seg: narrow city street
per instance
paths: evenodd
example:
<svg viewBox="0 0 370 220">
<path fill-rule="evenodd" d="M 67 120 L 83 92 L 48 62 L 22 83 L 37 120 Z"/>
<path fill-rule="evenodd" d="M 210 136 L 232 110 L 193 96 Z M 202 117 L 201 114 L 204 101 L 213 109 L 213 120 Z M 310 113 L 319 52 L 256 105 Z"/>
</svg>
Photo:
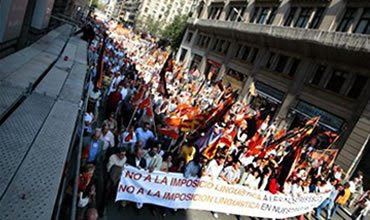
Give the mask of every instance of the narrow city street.
<svg viewBox="0 0 370 220">
<path fill-rule="evenodd" d="M 200 220 L 324 220 L 370 220 L 370 210 L 370 61 L 370 2 L 366 0 L 347 1 L 341 0 L 319 1 L 289 0 L 11 0 L 0 1 L 0 141 L 0 220 Z"/>
</svg>

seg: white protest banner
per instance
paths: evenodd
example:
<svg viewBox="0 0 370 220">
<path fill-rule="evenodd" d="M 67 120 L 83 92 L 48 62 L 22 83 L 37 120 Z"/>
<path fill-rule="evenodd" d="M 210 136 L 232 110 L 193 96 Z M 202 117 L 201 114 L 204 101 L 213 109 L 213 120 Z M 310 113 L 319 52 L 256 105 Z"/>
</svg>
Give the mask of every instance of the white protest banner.
<svg viewBox="0 0 370 220">
<path fill-rule="evenodd" d="M 239 185 L 230 185 L 225 182 L 218 180 L 212 180 L 206 177 L 198 178 L 185 178 L 181 173 L 171 173 L 157 172 L 151 173 L 127 165 L 123 170 L 117 193 L 116 201 L 126 200 L 128 201 L 153 204 L 170 208 L 185 209 L 192 209 L 205 210 L 232 214 L 266 218 L 287 218 L 301 215 L 311 211 L 323 202 L 323 200 L 328 197 L 328 194 L 318 194 L 312 193 L 300 195 L 299 197 L 294 197 L 290 195 L 276 194 L 275 195 L 265 191 L 252 190 L 245 186 Z"/>
</svg>

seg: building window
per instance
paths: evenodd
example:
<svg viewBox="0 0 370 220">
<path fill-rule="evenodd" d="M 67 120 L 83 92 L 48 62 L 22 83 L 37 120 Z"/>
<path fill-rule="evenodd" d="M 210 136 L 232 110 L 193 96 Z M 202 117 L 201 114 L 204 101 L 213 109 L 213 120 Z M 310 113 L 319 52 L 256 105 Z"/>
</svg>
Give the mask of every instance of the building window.
<svg viewBox="0 0 370 220">
<path fill-rule="evenodd" d="M 232 6 L 232 8 L 231 6 L 227 17 L 226 20 L 231 21 L 238 21 L 238 22 L 242 21 L 242 19 L 244 15 L 246 8 L 247 7 L 236 7 Z"/>
<path fill-rule="evenodd" d="M 207 48 L 209 44 L 210 40 L 210 38 L 211 37 L 207 36 L 201 34 L 198 39 L 197 42 L 197 46 L 204 48 Z"/>
<path fill-rule="evenodd" d="M 211 17 L 214 16 L 214 12 L 215 8 L 213 7 L 211 7 L 209 11 L 208 16 L 207 18 L 209 19 L 213 18 Z"/>
<path fill-rule="evenodd" d="M 363 12 L 355 30 L 355 33 L 368 34 L 370 34 L 370 8 L 365 8 Z"/>
<path fill-rule="evenodd" d="M 220 52 L 225 55 L 226 55 L 228 51 L 230 46 L 230 42 L 228 41 L 224 41 L 221 45 L 221 51 L 218 52 Z"/>
<path fill-rule="evenodd" d="M 356 99 L 361 95 L 362 91 L 366 85 L 368 78 L 364 76 L 360 75 L 356 75 L 356 78 L 352 86 L 347 95 L 349 97 Z"/>
<path fill-rule="evenodd" d="M 211 6 L 210 9 L 208 16 L 208 19 L 217 20 L 220 18 L 223 8 L 223 6 Z"/>
<path fill-rule="evenodd" d="M 234 57 L 238 59 L 241 55 L 241 50 L 242 52 L 243 45 L 239 44 L 238 44 L 236 52 Z"/>
<path fill-rule="evenodd" d="M 271 52 L 267 62 L 266 64 L 266 68 L 270 69 L 272 66 L 274 60 L 275 54 L 274 52 Z"/>
<path fill-rule="evenodd" d="M 193 33 L 192 32 L 188 32 L 187 38 L 186 41 L 190 43 L 193 36 Z"/>
<path fill-rule="evenodd" d="M 309 28 L 316 29 L 318 28 L 321 21 L 322 17 L 324 13 L 325 8 L 321 7 L 317 8 L 313 18 L 309 26 Z"/>
<path fill-rule="evenodd" d="M 223 40 L 220 41 L 220 46 L 219 46 L 217 51 L 223 54 L 226 54 L 229 49 L 229 44 L 231 44 L 227 41 Z"/>
<path fill-rule="evenodd" d="M 291 26 L 293 20 L 296 13 L 297 9 L 296 7 L 291 7 L 288 15 L 284 23 L 284 26 Z"/>
<path fill-rule="evenodd" d="M 295 22 L 295 27 L 304 28 L 306 27 L 312 12 L 312 8 L 302 8 L 298 18 L 297 19 L 296 24 Z"/>
<path fill-rule="evenodd" d="M 212 47 L 212 50 L 215 51 L 216 51 L 219 43 L 219 39 L 216 39 Z"/>
<path fill-rule="evenodd" d="M 199 17 L 201 16 L 204 9 L 204 1 L 201 1 L 199 4 L 197 18 L 201 18 Z"/>
<path fill-rule="evenodd" d="M 348 77 L 349 74 L 347 72 L 340 70 L 335 70 L 332 75 L 327 85 L 326 84 L 326 89 L 333 91 L 338 93 L 341 89 L 344 83 Z"/>
<path fill-rule="evenodd" d="M 257 48 L 253 48 L 251 52 L 251 56 L 250 63 L 252 63 L 253 64 L 257 56 L 259 49 Z"/>
<path fill-rule="evenodd" d="M 266 22 L 269 11 L 269 8 L 262 8 L 261 12 L 258 18 L 256 23 L 261 24 L 265 24 Z"/>
<path fill-rule="evenodd" d="M 246 9 L 246 7 L 241 7 L 238 9 L 239 13 L 239 14 L 237 18 L 237 22 L 239 22 L 243 21 L 243 19 Z"/>
<path fill-rule="evenodd" d="M 230 42 L 222 39 L 216 39 L 216 40 L 213 45 L 212 50 L 220 53 L 225 54 L 227 53 L 230 45 Z"/>
<path fill-rule="evenodd" d="M 320 82 L 324 74 L 327 67 L 328 66 L 323 65 L 319 65 L 316 71 L 314 76 L 311 81 L 311 84 L 315 85 L 319 85 Z"/>
<path fill-rule="evenodd" d="M 252 15 L 250 19 L 250 23 L 254 23 L 255 19 L 256 20 L 258 13 L 260 9 L 260 7 L 255 7 Z"/>
<path fill-rule="evenodd" d="M 185 58 L 188 51 L 186 51 L 188 50 L 183 48 L 181 49 L 180 60 L 179 58 L 180 62 L 184 61 Z"/>
<path fill-rule="evenodd" d="M 277 10 L 277 7 L 273 7 L 271 10 L 271 12 L 269 17 L 266 23 L 267 24 L 272 24 L 274 19 L 275 19 L 276 14 Z"/>
<path fill-rule="evenodd" d="M 352 8 L 347 8 L 345 13 L 338 27 L 337 26 L 337 31 L 342 32 L 348 32 L 350 27 L 352 24 L 354 20 L 355 14 L 357 10 L 358 9 Z"/>
<path fill-rule="evenodd" d="M 244 48 L 243 54 L 241 58 L 243 60 L 247 61 L 250 50 L 250 48 L 246 46 L 244 46 L 243 50 Z"/>
<path fill-rule="evenodd" d="M 235 21 L 235 20 L 237 16 L 237 13 L 233 10 L 236 10 L 235 7 L 230 7 L 229 12 L 226 18 L 227 21 Z"/>
<path fill-rule="evenodd" d="M 296 72 L 298 67 L 300 63 L 300 60 L 296 58 L 293 58 L 293 61 L 292 66 L 291 66 L 289 71 L 288 74 L 290 77 L 293 77 Z"/>
<path fill-rule="evenodd" d="M 288 56 L 282 55 L 280 55 L 276 66 L 275 71 L 281 73 L 283 72 L 288 60 Z"/>
</svg>

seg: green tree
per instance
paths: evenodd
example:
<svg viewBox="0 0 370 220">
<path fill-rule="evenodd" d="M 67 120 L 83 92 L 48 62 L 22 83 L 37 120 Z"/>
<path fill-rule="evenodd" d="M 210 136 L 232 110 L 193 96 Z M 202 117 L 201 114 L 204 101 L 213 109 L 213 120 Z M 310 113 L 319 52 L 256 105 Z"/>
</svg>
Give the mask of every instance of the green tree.
<svg viewBox="0 0 370 220">
<path fill-rule="evenodd" d="M 104 4 L 99 0 L 91 0 L 91 6 L 92 6 L 99 9 L 99 10 L 103 10 L 104 8 Z"/>
<path fill-rule="evenodd" d="M 157 35 L 160 34 L 161 26 L 161 24 L 162 22 L 151 17 L 151 16 L 146 19 L 146 31 L 153 35 Z"/>
<path fill-rule="evenodd" d="M 142 19 L 137 18 L 135 22 L 136 26 L 153 35 L 157 35 L 160 34 L 161 26 L 161 24 L 162 22 L 153 18 L 154 17 L 149 16 L 149 17 Z"/>
<path fill-rule="evenodd" d="M 171 45 L 171 47 L 173 50 L 177 50 L 179 47 L 181 43 L 183 35 L 184 35 L 187 23 L 188 16 L 186 15 L 177 15 L 174 19 L 172 23 L 168 24 L 161 33 L 162 38 L 164 38 L 170 41 Z"/>
</svg>

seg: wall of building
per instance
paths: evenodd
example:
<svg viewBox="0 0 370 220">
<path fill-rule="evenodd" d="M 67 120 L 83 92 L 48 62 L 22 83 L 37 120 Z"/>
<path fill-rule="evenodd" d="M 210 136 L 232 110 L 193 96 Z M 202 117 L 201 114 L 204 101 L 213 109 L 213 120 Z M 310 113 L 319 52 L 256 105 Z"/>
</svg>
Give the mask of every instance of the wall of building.
<svg viewBox="0 0 370 220">
<path fill-rule="evenodd" d="M 139 18 L 143 20 L 148 19 L 158 20 L 163 22 L 163 26 L 166 24 L 171 23 L 175 17 L 175 16 L 180 15 L 185 15 L 189 13 L 193 6 L 196 0 L 156 0 L 158 1 L 143 0 L 141 4 L 137 13 Z"/>
<path fill-rule="evenodd" d="M 275 116 L 283 127 L 291 124 L 301 117 L 308 117 L 319 114 L 321 118 L 322 126 L 341 133 L 341 137 L 337 143 L 337 147 L 341 149 L 337 162 L 346 170 L 350 172 L 354 169 L 355 162 L 370 131 L 370 127 L 365 127 L 368 111 L 368 102 L 370 95 L 370 62 L 370 46 L 369 42 L 370 26 L 368 30 L 361 28 L 366 20 L 365 13 L 370 12 L 370 2 L 360 0 L 355 3 L 347 3 L 343 0 L 323 1 L 307 1 L 293 0 L 273 1 L 254 0 L 248 1 L 204 1 L 203 11 L 200 4 L 196 14 L 189 20 L 189 24 L 177 57 L 178 61 L 182 57 L 185 66 L 190 66 L 194 58 L 200 56 L 201 60 L 198 65 L 198 69 L 202 72 L 206 71 L 207 62 L 211 60 L 221 64 L 219 78 L 223 77 L 231 69 L 246 75 L 244 85 L 241 89 L 242 95 L 247 95 L 249 86 L 253 82 L 260 84 L 260 93 L 278 104 Z M 355 8 L 349 16 L 348 8 Z"/>
</svg>

